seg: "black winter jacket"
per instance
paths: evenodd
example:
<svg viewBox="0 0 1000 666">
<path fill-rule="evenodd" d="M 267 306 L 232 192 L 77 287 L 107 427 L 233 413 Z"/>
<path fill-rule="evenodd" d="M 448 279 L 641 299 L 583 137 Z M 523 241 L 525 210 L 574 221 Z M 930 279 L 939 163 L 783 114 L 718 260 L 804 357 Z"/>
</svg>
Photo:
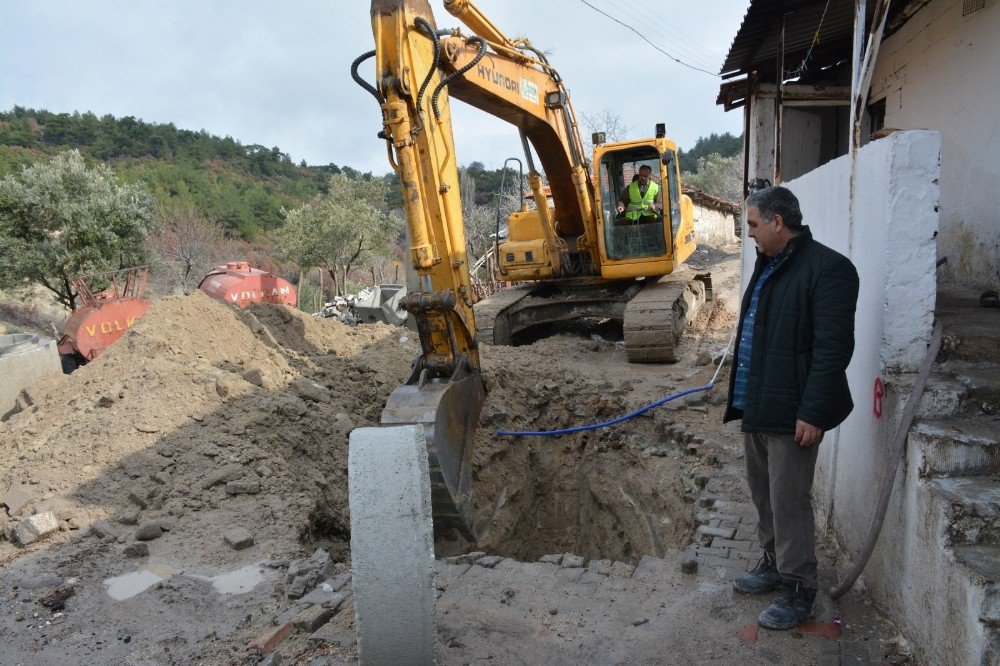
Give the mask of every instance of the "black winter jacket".
<svg viewBox="0 0 1000 666">
<path fill-rule="evenodd" d="M 803 227 L 803 231 L 791 239 L 779 256 L 779 262 L 762 288 L 758 301 L 751 347 L 748 382 L 743 411 L 733 407 L 733 387 L 735 379 L 735 362 L 731 373 L 725 421 L 741 418 L 743 432 L 794 433 L 797 418 L 826 431 L 842 423 L 854 408 L 845 372 L 854 350 L 854 320 L 859 287 L 857 271 L 849 259 L 813 239 L 808 227 Z M 758 252 L 755 269 L 743 299 L 740 318 L 740 331 L 743 326 L 753 287 L 769 258 Z"/>
</svg>

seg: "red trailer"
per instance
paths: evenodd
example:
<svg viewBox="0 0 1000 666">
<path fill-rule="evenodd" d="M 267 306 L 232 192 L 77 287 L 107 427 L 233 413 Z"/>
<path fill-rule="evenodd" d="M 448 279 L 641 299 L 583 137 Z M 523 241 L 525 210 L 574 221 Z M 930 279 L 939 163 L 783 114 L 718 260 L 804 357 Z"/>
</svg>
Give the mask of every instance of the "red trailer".
<svg viewBox="0 0 1000 666">
<path fill-rule="evenodd" d="M 287 281 L 268 272 L 250 267 L 247 262 L 228 262 L 225 266 L 219 266 L 205 276 L 199 285 L 199 289 L 211 297 L 234 304 L 242 308 L 251 303 L 262 302 L 296 306 L 296 293 L 294 287 Z"/>
<path fill-rule="evenodd" d="M 69 373 L 78 367 L 95 359 L 110 345 L 122 336 L 149 307 L 151 302 L 143 299 L 149 270 L 145 267 L 135 267 L 121 270 L 76 277 L 70 280 L 83 305 L 71 313 L 64 324 L 64 334 L 58 344 L 64 372 Z M 91 290 L 91 284 L 110 281 L 109 288 L 95 294 Z"/>
</svg>

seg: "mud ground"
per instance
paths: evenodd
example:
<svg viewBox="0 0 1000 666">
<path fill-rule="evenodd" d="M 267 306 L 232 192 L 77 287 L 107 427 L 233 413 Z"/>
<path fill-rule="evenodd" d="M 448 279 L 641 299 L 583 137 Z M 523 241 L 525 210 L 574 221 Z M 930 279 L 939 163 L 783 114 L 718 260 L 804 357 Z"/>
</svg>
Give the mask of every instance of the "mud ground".
<svg viewBox="0 0 1000 666">
<path fill-rule="evenodd" d="M 0 539 L 0 664 L 259 664 L 262 652 L 251 646 L 264 633 L 300 612 L 336 606 L 318 630 L 301 628 L 278 644 L 277 651 L 290 664 L 350 663 L 356 659 L 349 583 L 335 599 L 309 606 L 301 597 L 333 595 L 320 581 L 340 581 L 349 575 L 349 512 L 345 479 L 348 434 L 354 427 L 375 425 L 386 397 L 406 376 L 419 348 L 414 333 L 385 326 L 351 328 L 270 305 L 238 311 L 201 295 L 161 299 L 108 354 L 68 377 L 51 376 L 25 391 L 22 412 L 0 425 L 0 491 L 21 497 L 9 513 L 0 511 L 6 534 L 32 514 L 52 512 L 60 530 L 24 548 Z M 762 601 L 735 598 L 730 577 L 750 560 L 700 560 L 697 574 L 681 573 L 681 564 L 712 519 L 705 493 L 736 506 L 746 503 L 738 432 L 721 424 L 720 391 L 675 401 L 620 426 L 559 438 L 498 438 L 495 429 L 552 429 L 609 419 L 676 391 L 706 384 L 736 320 L 737 248 L 708 249 L 691 258 L 696 269 L 711 269 L 715 283 L 715 308 L 695 324 L 678 364 L 670 366 L 630 366 L 613 333 L 599 326 L 575 334 L 559 334 L 524 347 L 485 349 L 481 352 L 488 392 L 475 449 L 474 487 L 480 540 L 477 544 L 438 543 L 439 558 L 474 550 L 495 556 L 492 567 L 449 560 L 439 562 L 439 661 L 443 663 L 841 663 L 845 655 L 877 661 L 906 649 L 857 595 L 841 608 L 825 602 L 815 631 L 778 635 L 752 630 Z M 583 567 L 535 563 L 542 556 L 568 553 L 582 557 Z M 253 545 L 232 545 L 232 530 L 244 529 Z M 827 578 L 834 577 L 834 559 L 825 562 Z"/>
</svg>

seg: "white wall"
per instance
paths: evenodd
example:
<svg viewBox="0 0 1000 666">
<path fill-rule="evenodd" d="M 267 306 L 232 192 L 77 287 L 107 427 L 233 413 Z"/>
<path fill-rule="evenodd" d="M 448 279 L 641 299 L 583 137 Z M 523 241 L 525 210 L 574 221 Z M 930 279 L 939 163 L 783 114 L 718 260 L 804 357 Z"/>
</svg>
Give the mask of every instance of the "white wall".
<svg viewBox="0 0 1000 666">
<path fill-rule="evenodd" d="M 737 238 L 735 234 L 735 215 L 695 203 L 693 207 L 693 218 L 697 243 L 717 247 L 736 242 Z"/>
<path fill-rule="evenodd" d="M 1000 1 L 989 1 L 984 9 L 962 17 L 962 3 L 954 0 L 932 0 L 881 45 L 868 102 L 886 100 L 885 126 L 889 128 L 938 130 L 942 136 L 939 256 L 949 258 L 941 273 L 943 278 L 982 289 L 997 288 L 1000 275 L 1000 107 Z"/>
<path fill-rule="evenodd" d="M 857 158 L 853 221 L 850 203 L 851 157 L 843 156 L 785 185 L 798 196 L 804 217 L 816 240 L 848 256 L 859 271 L 860 289 L 855 326 L 855 352 L 847 373 L 856 409 L 839 429 L 828 434 L 821 445 L 814 486 L 815 508 L 821 529 L 832 528 L 850 556 L 861 547 L 878 495 L 888 446 L 896 427 L 895 393 L 889 396 L 881 419 L 873 414 L 873 390 L 876 377 L 893 387 L 900 373 L 913 372 L 923 358 L 931 333 L 936 295 L 935 262 L 940 135 L 930 131 L 899 132 L 859 149 Z M 877 551 L 868 570 L 891 584 L 897 578 L 890 558 Z M 743 290 L 751 272 L 754 258 L 753 243 L 744 243 Z M 882 537 L 880 549 L 894 540 Z"/>
</svg>

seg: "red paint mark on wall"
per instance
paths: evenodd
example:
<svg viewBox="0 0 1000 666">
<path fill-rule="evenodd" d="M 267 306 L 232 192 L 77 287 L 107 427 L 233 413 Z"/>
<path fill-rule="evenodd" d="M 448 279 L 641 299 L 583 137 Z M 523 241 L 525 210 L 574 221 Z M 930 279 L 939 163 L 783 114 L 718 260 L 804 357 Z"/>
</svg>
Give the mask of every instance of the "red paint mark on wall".
<svg viewBox="0 0 1000 666">
<path fill-rule="evenodd" d="M 882 380 L 878 377 L 875 378 L 873 393 L 873 412 L 876 418 L 881 418 L 883 411 L 883 399 L 885 391 Z"/>
</svg>

